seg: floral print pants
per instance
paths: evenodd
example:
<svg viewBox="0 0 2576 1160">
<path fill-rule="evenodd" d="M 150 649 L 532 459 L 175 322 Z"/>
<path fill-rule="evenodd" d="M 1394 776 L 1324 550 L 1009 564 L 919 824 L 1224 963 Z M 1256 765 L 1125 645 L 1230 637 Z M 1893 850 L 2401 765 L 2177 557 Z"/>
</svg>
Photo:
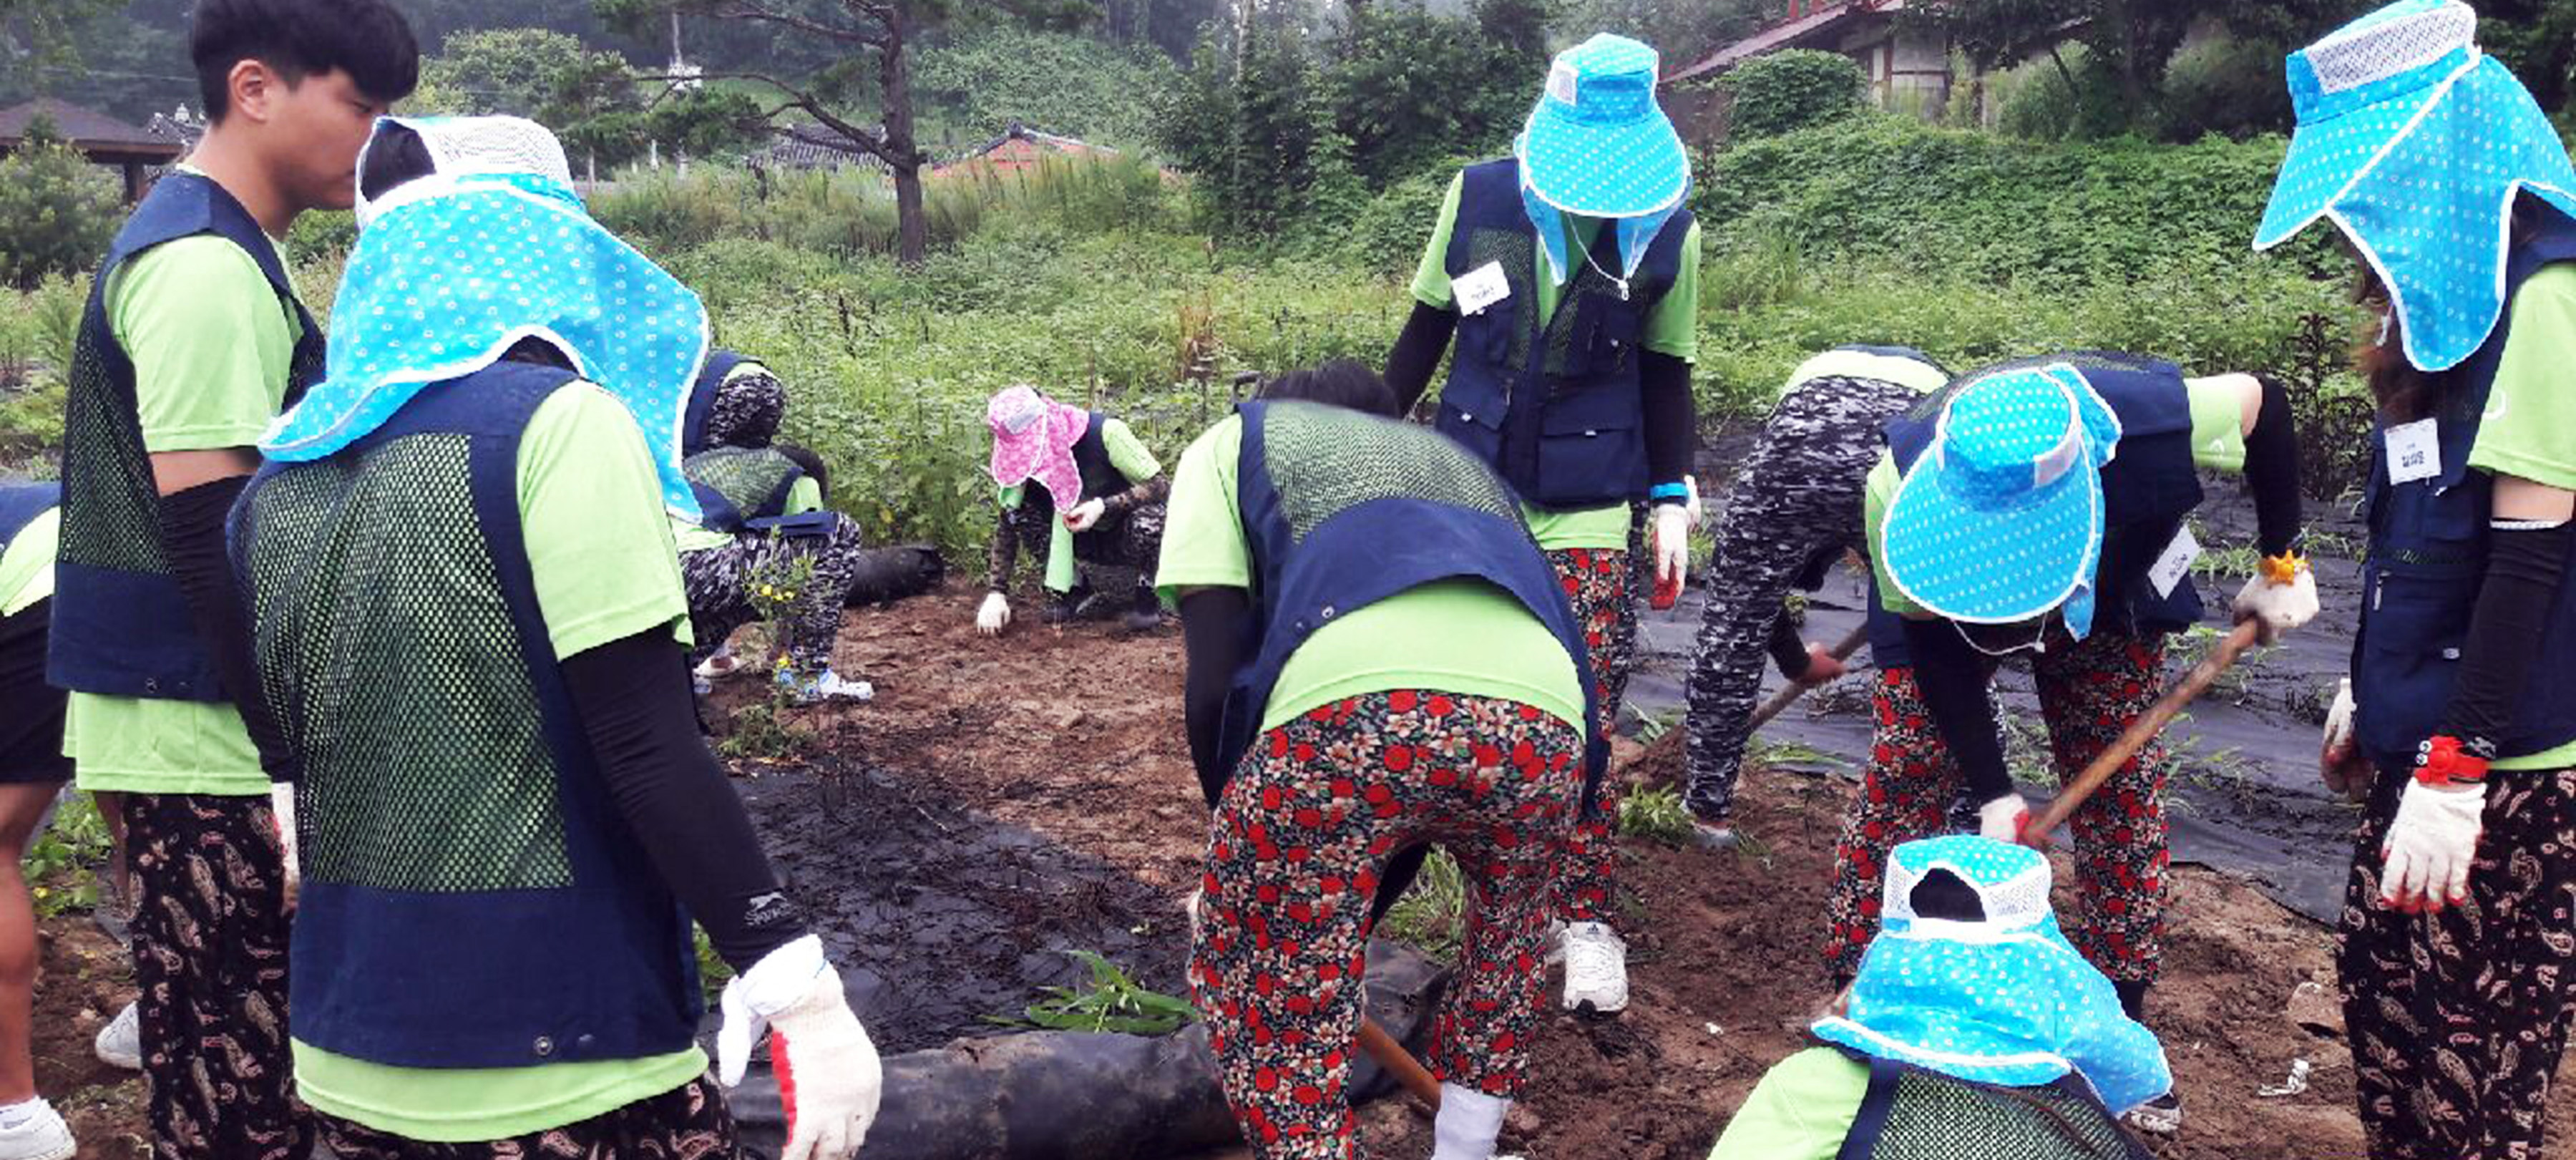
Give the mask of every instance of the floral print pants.
<svg viewBox="0 0 2576 1160">
<path fill-rule="evenodd" d="M 1885 862 L 1894 845 L 1942 833 L 1949 806 L 1964 789 L 1960 773 L 1930 717 L 1910 667 L 1881 670 L 1873 694 L 1874 732 L 1871 759 L 1842 828 L 1828 908 L 1824 957 L 1834 978 L 1855 975 L 1868 944 L 1877 933 Z M 2115 982 L 2152 982 L 2159 973 L 2169 857 L 2167 817 L 2162 803 L 2165 763 L 2159 746 L 2150 741 L 2071 816 L 2079 898 L 2068 938 L 2089 961 Z M 2061 779 L 2074 777 L 2160 695 L 2163 639 L 2098 631 L 2082 642 L 2061 642 L 2031 659 L 2054 764 Z"/>
<path fill-rule="evenodd" d="M 1547 553 L 1567 594 L 1590 659 L 1599 719 L 1593 725 L 1603 735 L 1615 727 L 1635 648 L 1638 552 L 1573 548 Z M 1596 921 L 1615 926 L 1618 855 L 1616 836 L 1619 800 L 1616 778 L 1604 777 L 1598 790 L 1598 810 L 1576 820 L 1563 874 L 1561 914 L 1567 921 Z"/>
<path fill-rule="evenodd" d="M 2576 769 L 2499 772 L 2492 775 L 2466 901 L 2433 914 L 2407 914 L 2379 904 L 2382 852 L 2404 779 L 2385 775 L 2356 840 L 2337 953 L 2360 1112 L 2373 1160 L 2517 1160 L 2541 1157 L 2544 1113 L 2567 1034 L 2576 984 Z"/>
<path fill-rule="evenodd" d="M 1426 1064 L 1446 1081 L 1509 1098 L 1519 1089 L 1542 984 L 1545 924 L 1568 824 L 1580 801 L 1582 739 L 1573 727 L 1528 705 L 1497 699 L 1407 690 L 1363 695 L 1322 706 L 1260 736 L 1242 760 L 1214 814 L 1190 972 L 1193 994 L 1209 1025 L 1222 1085 L 1247 1141 L 1261 1160 L 1338 1160 L 1355 1155 L 1354 1125 L 1344 1089 L 1362 1011 L 1370 906 L 1390 857 L 1417 842 L 1437 843 L 1457 860 L 1469 889 L 1456 975 L 1435 1017 Z"/>
</svg>

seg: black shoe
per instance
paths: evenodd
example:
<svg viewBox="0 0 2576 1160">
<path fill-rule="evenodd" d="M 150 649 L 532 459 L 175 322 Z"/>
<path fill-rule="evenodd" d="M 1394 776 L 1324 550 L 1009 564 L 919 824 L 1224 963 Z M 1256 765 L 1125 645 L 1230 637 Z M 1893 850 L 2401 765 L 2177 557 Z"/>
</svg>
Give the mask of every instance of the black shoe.
<svg viewBox="0 0 2576 1160">
<path fill-rule="evenodd" d="M 1063 625 L 1076 619 L 1078 615 L 1078 598 L 1074 593 L 1050 598 L 1041 614 L 1042 622 L 1048 625 Z"/>
<path fill-rule="evenodd" d="M 1133 606 L 1121 619 L 1122 627 L 1131 632 L 1149 632 L 1161 627 L 1163 620 L 1161 604 L 1152 587 L 1138 586 Z"/>
</svg>

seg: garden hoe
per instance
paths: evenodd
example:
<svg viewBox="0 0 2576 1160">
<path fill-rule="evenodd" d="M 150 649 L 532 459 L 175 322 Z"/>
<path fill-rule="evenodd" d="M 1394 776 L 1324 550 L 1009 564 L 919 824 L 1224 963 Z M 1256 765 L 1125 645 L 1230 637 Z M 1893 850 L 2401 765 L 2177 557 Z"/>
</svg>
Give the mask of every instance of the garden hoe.
<svg viewBox="0 0 2576 1160">
<path fill-rule="evenodd" d="M 2102 751 L 2072 783 L 2067 784 L 2048 806 L 2022 830 L 2022 842 L 2045 851 L 2049 835 L 2125 763 L 2259 640 L 2259 625 L 2251 620 L 2238 624 L 2219 645 L 2124 731 L 2114 743 Z"/>
<path fill-rule="evenodd" d="M 1813 686 L 1793 681 L 1777 692 L 1754 713 L 1747 727 L 1748 733 L 1758 729 L 1777 716 Z M 1830 650 L 1830 656 L 1838 662 L 1847 660 L 1867 641 L 1867 626 L 1865 622 L 1854 628 Z"/>
</svg>

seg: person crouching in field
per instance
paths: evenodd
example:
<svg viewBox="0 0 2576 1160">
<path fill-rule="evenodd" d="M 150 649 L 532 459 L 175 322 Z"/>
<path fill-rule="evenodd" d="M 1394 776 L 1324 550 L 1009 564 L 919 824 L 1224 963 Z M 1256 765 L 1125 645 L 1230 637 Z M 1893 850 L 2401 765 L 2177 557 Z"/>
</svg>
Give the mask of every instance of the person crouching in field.
<svg viewBox="0 0 2576 1160">
<path fill-rule="evenodd" d="M 702 371 L 692 392 L 681 440 L 701 443 L 681 463 L 700 510 L 695 517 L 672 515 L 672 530 L 690 606 L 696 675 L 701 683 L 737 668 L 726 641 L 735 630 L 761 616 L 763 605 L 786 607 L 779 623 L 785 637 L 774 679 L 798 703 L 872 699 L 872 685 L 840 676 L 832 661 L 849 592 L 859 575 L 864 546 L 857 522 L 826 508 L 821 462 L 810 452 L 774 441 L 787 402 L 784 386 L 763 367 L 722 350 L 709 357 L 709 367 L 729 367 L 727 372 Z"/>
<path fill-rule="evenodd" d="M 1165 498 L 1171 489 L 1158 461 L 1122 420 L 1055 401 L 1026 386 L 1012 386 L 991 397 L 985 421 L 993 436 L 989 471 L 998 487 L 999 513 L 991 544 L 986 594 L 976 613 L 976 626 L 984 635 L 1000 634 L 1013 618 L 1007 593 L 1020 551 L 1039 553 L 1050 601 L 1042 616 L 1049 625 L 1109 614 L 1118 594 L 1093 588 L 1092 578 L 1135 574 L 1122 624 L 1131 631 L 1149 631 L 1162 623 L 1153 572 L 1165 525 Z"/>
<path fill-rule="evenodd" d="M 1949 382 L 1950 374 L 1922 352 L 1899 347 L 1847 346 L 1818 354 L 1794 370 L 1721 505 L 1706 581 L 1707 601 L 1687 683 L 1685 799 L 1693 814 L 1695 842 L 1707 848 L 1729 848 L 1736 842 L 1729 820 L 1767 655 L 1790 681 L 1817 686 L 1842 675 L 1842 665 L 1822 646 L 1802 642 L 1783 605 L 1792 584 L 1814 591 L 1846 550 L 1866 554 L 1861 518 L 1864 483 L 1882 448 L 1882 426 Z"/>
<path fill-rule="evenodd" d="M 2288 72 L 2299 124 L 2256 244 L 2277 245 L 2326 217 L 2360 256 L 2367 303 L 2381 314 L 2360 356 L 2378 410 L 2377 455 L 2367 487 L 2370 536 L 2348 706 L 2331 716 L 2321 762 L 2328 784 L 2365 801 L 2340 926 L 2338 959 L 2362 1125 L 2376 1160 L 2495 1160 L 2542 1155 L 2543 1126 L 2576 986 L 2576 679 L 2576 389 L 2576 170 L 2546 115 L 2506 67 L 2477 47 L 2478 15 L 2463 3 L 2413 0 L 2384 8 L 2291 57 Z"/>
<path fill-rule="evenodd" d="M 1966 374 L 1885 426 L 1889 448 L 1867 479 L 1863 521 L 1875 570 L 1870 642 L 1878 666 L 1871 761 L 1844 817 L 1826 918 L 1825 958 L 1838 983 L 1852 976 L 1873 933 L 1881 870 L 1892 845 L 1942 831 L 1948 807 L 1965 790 L 1987 838 L 2019 840 L 2029 812 L 2009 773 L 1988 685 L 2002 658 L 2028 651 L 2056 767 L 2070 780 L 2110 746 L 2160 694 L 2166 637 L 2199 621 L 2203 604 L 2191 578 L 2185 523 L 2202 496 L 2199 468 L 2243 470 L 2256 508 L 2260 566 L 2233 601 L 2234 619 L 2255 621 L 2265 642 L 2306 622 L 2319 608 L 2313 578 L 2297 548 L 2301 516 L 2295 423 L 2280 385 L 2240 374 L 2188 380 L 2173 363 L 2096 351 L 2044 357 Z M 2147 994 L 2159 974 L 2169 858 L 2162 755 L 2151 742 L 2129 758 L 2070 818 L 2080 875 L 2074 943 L 2114 981 L 2132 1018 L 2143 1019 Z M 2168 1133 L 2180 1125 L 2181 1104 L 2170 1094 L 2133 1115 L 2140 1129 Z"/>
<path fill-rule="evenodd" d="M 1849 990 L 1811 1030 L 1823 1042 L 1771 1067 L 1729 1123 L 1709 1160 L 1815 1160 L 1975 1156 L 2056 1157 L 2066 1160 L 2147 1160 L 2148 1154 L 2113 1117 L 2171 1089 L 2170 1067 L 2152 1032 L 2125 1014 L 2112 983 L 2068 944 L 2050 908 L 2051 865 L 2033 849 L 1965 834 L 1898 845 L 1890 856 L 1876 934 Z"/>
<path fill-rule="evenodd" d="M 1187 647 L 1186 728 L 1202 787 L 1216 803 L 1189 976 L 1210 1028 L 1224 1090 L 1256 1155 L 1268 1160 L 1349 1156 L 1355 1127 L 1343 1089 L 1362 1011 L 1365 950 L 1377 888 L 1395 854 L 1427 842 L 1449 850 L 1471 883 L 1459 975 L 1445 998 L 1427 1063 L 1443 1080 L 1438 1160 L 1483 1160 L 1491 1154 L 1506 1107 L 1521 1086 L 1541 991 L 1547 913 L 1570 824 L 1599 780 L 1580 629 L 1507 484 L 1465 450 L 1431 430 L 1397 421 L 1394 396 L 1372 370 L 1347 361 L 1284 376 L 1196 440 L 1180 459 L 1158 577 L 1178 603 Z"/>
<path fill-rule="evenodd" d="M 301 758 L 301 778 L 279 804 L 296 891 L 294 1078 L 331 1154 L 351 1160 L 571 1154 L 663 1160 L 734 1153 L 736 1131 L 694 1038 L 701 1006 L 690 922 L 738 974 L 724 991 L 720 1074 L 737 1079 L 765 1022 L 782 1088 L 794 1087 L 787 1157 L 848 1156 L 879 1104 L 879 1061 L 820 945 L 777 882 L 726 776 L 698 738 L 687 681 L 688 606 L 664 513 L 693 510 L 675 439 L 683 392 L 703 355 L 704 313 L 696 295 L 588 219 L 553 136 L 513 117 L 381 121 L 360 162 L 359 236 L 340 290 L 327 374 L 262 442 L 269 460 L 237 505 L 231 550 L 252 615 L 259 673 Z"/>
</svg>

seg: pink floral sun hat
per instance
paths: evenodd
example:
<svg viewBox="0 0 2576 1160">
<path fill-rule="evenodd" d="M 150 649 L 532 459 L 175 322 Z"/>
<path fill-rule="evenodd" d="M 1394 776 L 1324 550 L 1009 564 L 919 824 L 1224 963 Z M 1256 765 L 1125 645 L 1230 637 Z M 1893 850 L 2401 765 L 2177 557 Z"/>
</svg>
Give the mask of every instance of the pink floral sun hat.
<svg viewBox="0 0 2576 1160">
<path fill-rule="evenodd" d="M 1015 385 L 998 392 L 988 403 L 986 421 L 994 439 L 988 471 L 1000 487 L 1013 487 L 1033 479 L 1046 489 L 1056 506 L 1066 510 L 1082 501 L 1081 477 L 1072 450 L 1088 429 L 1089 415 L 1083 409 L 1056 402 L 1026 385 Z"/>
</svg>

